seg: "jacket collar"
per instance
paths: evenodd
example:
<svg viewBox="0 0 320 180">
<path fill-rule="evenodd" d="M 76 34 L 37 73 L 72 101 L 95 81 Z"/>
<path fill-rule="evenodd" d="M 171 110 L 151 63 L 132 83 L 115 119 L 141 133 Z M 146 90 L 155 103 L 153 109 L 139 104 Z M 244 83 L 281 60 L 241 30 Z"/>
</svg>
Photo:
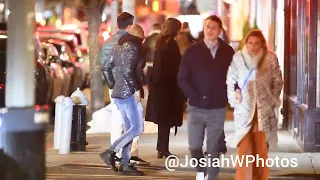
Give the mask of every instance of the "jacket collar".
<svg viewBox="0 0 320 180">
<path fill-rule="evenodd" d="M 127 31 L 120 29 L 116 32 L 116 35 L 123 35 L 129 33 Z"/>
<path fill-rule="evenodd" d="M 223 46 L 228 45 L 220 38 L 218 38 L 218 42 L 219 48 L 217 49 L 220 49 L 220 47 L 225 47 Z M 208 49 L 209 49 L 207 45 L 203 39 L 201 42 L 201 44 L 202 46 Z"/>
</svg>

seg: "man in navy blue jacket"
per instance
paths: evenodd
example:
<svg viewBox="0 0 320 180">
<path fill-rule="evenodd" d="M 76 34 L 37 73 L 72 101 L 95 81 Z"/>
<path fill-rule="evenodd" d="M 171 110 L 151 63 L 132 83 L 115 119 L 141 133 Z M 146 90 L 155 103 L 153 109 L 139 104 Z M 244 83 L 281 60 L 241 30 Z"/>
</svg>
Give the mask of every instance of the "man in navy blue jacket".
<svg viewBox="0 0 320 180">
<path fill-rule="evenodd" d="M 202 149 L 205 132 L 205 129 L 207 132 L 207 151 L 211 158 L 217 158 L 221 149 L 225 148 L 224 141 L 224 122 L 226 113 L 227 95 L 226 77 L 228 69 L 233 57 L 234 51 L 232 47 L 227 44 L 218 36 L 223 32 L 221 20 L 216 16 L 210 16 L 205 19 L 204 32 L 204 40 L 197 43 L 191 46 L 186 50 L 185 55 L 181 64 L 178 76 L 178 82 L 181 89 L 188 99 L 188 137 L 189 147 L 192 157 L 195 158 L 200 159 L 204 157 Z M 198 172 L 197 177 L 199 180 L 207 174 L 209 180 L 216 180 L 219 172 L 219 168 L 201 168 L 200 166 L 196 168 Z"/>
</svg>

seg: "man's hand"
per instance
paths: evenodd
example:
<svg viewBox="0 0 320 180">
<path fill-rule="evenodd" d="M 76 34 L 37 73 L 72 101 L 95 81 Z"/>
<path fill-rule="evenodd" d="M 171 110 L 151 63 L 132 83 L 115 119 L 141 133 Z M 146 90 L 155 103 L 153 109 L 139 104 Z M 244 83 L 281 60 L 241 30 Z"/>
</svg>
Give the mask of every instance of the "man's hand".
<svg viewBox="0 0 320 180">
<path fill-rule="evenodd" d="M 235 93 L 235 102 L 236 104 L 240 104 L 242 101 L 242 97 L 240 89 L 237 89 Z"/>
<path fill-rule="evenodd" d="M 138 102 L 142 101 L 141 100 L 140 91 L 139 89 L 138 91 L 136 91 L 134 95 L 135 95 L 135 100 Z"/>
</svg>

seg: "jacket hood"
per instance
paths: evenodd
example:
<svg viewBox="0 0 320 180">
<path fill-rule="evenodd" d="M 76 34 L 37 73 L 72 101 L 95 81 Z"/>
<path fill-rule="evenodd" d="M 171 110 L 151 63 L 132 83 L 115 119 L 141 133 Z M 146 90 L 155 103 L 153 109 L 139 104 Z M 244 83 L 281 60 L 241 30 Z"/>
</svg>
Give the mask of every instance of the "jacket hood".
<svg viewBox="0 0 320 180">
<path fill-rule="evenodd" d="M 134 36 L 130 34 L 126 34 L 124 35 L 119 39 L 118 44 L 121 45 L 127 42 L 131 42 L 138 45 L 141 45 L 143 41 L 143 39 L 139 37 Z"/>
</svg>

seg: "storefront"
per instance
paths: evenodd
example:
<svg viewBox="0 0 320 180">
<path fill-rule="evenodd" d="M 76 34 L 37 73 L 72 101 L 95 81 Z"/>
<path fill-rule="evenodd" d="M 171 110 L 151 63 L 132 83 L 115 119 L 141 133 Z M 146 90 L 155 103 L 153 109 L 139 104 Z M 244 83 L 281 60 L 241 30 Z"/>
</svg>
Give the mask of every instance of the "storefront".
<svg viewBox="0 0 320 180">
<path fill-rule="evenodd" d="M 310 0 L 296 0 L 298 1 L 285 0 L 285 29 L 284 33 L 285 39 L 284 68 L 284 78 L 285 82 L 284 89 L 284 109 L 283 113 L 284 117 L 284 127 L 291 131 L 294 136 L 301 147 L 306 152 L 320 152 L 320 84 L 319 86 L 320 78 L 319 73 L 320 69 L 319 65 L 320 61 L 320 43 L 319 45 L 320 28 L 318 28 L 320 24 L 320 2 L 318 5 L 318 1 Z"/>
</svg>

